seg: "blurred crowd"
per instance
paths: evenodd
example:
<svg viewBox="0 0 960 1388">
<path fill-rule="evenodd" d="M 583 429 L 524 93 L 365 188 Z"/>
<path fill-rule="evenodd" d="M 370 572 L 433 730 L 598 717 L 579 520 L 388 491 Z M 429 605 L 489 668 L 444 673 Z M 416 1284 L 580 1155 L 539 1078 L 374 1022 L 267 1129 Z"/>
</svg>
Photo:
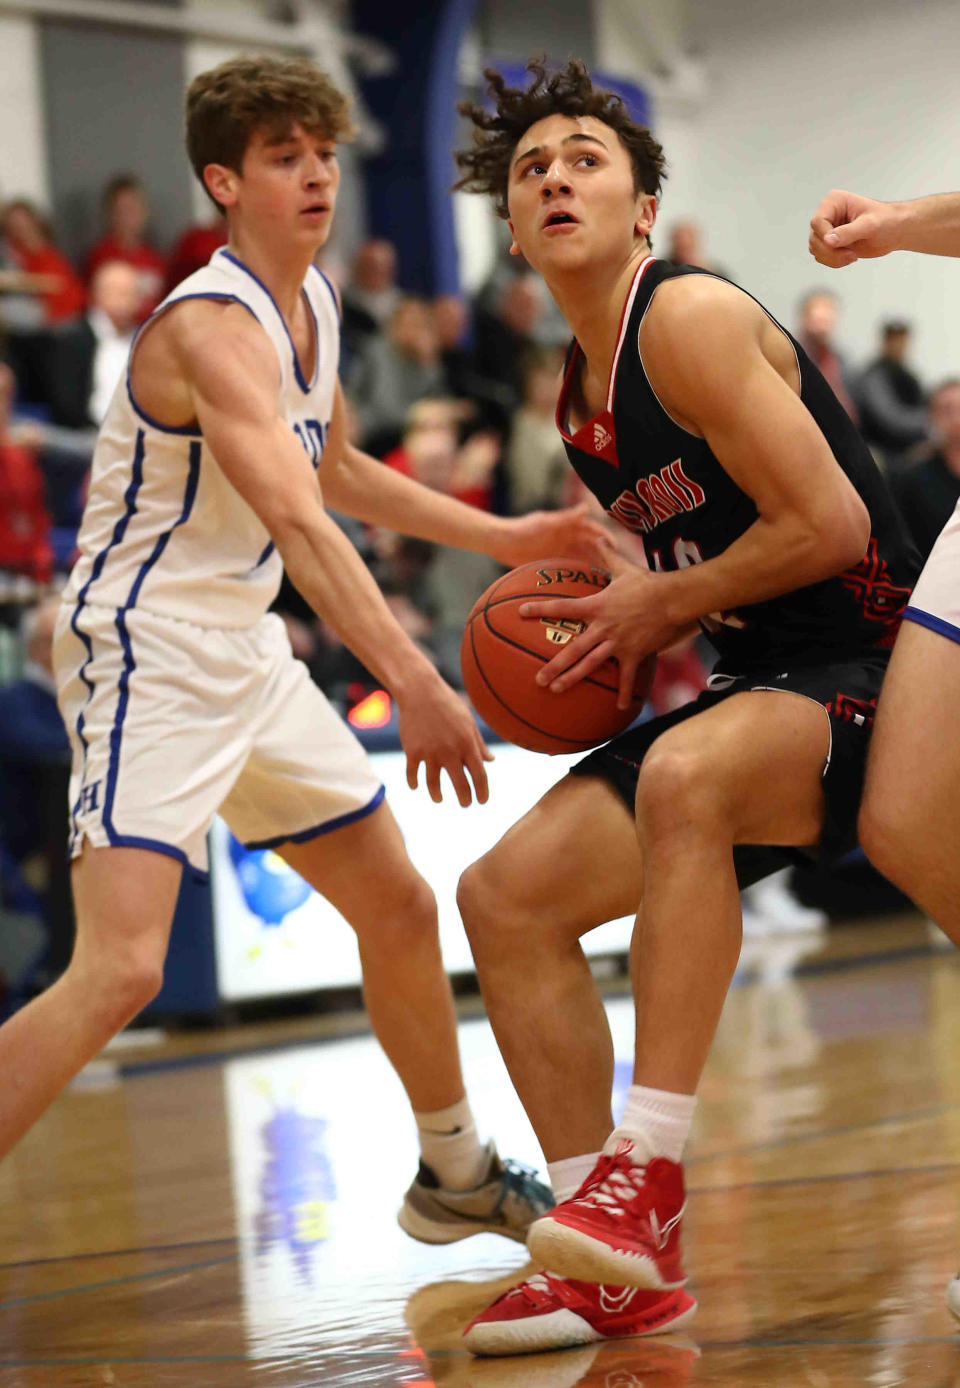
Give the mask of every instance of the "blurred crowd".
<svg viewBox="0 0 960 1388">
<path fill-rule="evenodd" d="M 0 207 L 0 693 L 15 712 L 35 703 L 43 718 L 8 717 L 0 736 L 0 784 L 15 785 L 19 762 L 61 768 L 67 755 L 50 689 L 49 661 L 37 647 L 49 638 L 50 595 L 62 584 L 72 561 L 98 425 L 120 380 L 136 330 L 171 288 L 204 263 L 225 239 L 220 219 L 187 228 L 171 249 L 160 249 L 151 238 L 149 197 L 139 178 L 120 173 L 102 191 L 102 235 L 79 264 L 63 254 L 46 213 L 19 197 Z M 392 243 L 377 238 L 361 244 L 348 268 L 324 267 L 339 282 L 343 306 L 341 369 L 352 441 L 398 471 L 475 506 L 505 515 L 592 501 L 568 466 L 553 417 L 568 331 L 540 280 L 521 259 L 502 253 L 478 294 L 424 298 L 403 287 Z M 894 318 L 881 324 L 874 358 L 855 367 L 838 347 L 840 301 L 818 287 L 804 297 L 792 328 L 855 420 L 892 485 L 907 525 L 925 555 L 960 494 L 960 376 L 922 383 L 910 365 L 911 325 Z M 494 562 L 340 519 L 375 575 L 398 620 L 454 685 L 460 687 L 459 646 L 464 621 L 477 596 L 498 574 Z M 296 651 L 331 698 L 349 713 L 375 689 L 373 678 L 286 583 L 278 601 Z M 17 796 L 0 796 L 0 910 L 29 899 L 29 884 L 10 873 L 42 847 L 49 825 L 20 814 Z M 695 644 L 664 656 L 653 698 L 658 712 L 682 703 L 703 686 L 706 656 Z M 684 220 L 672 226 L 661 251 L 668 259 L 729 273 L 710 260 L 697 224 Z M 619 530 L 619 541 L 628 552 L 632 538 Z"/>
</svg>

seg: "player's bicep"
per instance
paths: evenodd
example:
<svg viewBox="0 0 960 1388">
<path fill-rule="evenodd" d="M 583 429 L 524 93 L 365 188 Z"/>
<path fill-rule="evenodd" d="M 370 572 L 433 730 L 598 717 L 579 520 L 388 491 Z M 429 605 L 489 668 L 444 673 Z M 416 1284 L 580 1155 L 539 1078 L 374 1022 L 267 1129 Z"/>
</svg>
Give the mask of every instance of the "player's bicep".
<svg viewBox="0 0 960 1388">
<path fill-rule="evenodd" d="M 856 494 L 810 412 L 764 354 L 760 338 L 769 320 L 751 299 L 724 285 L 672 304 L 656 323 L 657 331 L 644 346 L 644 362 L 655 391 L 668 410 L 704 438 L 728 475 L 755 501 L 761 514 L 770 519 L 786 510 L 806 514 L 820 513 L 829 500 Z"/>
<path fill-rule="evenodd" d="M 866 504 L 837 461 L 817 423 L 801 401 L 766 362 L 750 377 L 745 378 L 739 402 L 716 417 L 704 419 L 704 436 L 726 472 L 756 505 L 759 519 L 767 525 L 768 544 L 783 556 L 802 555 L 806 582 L 838 573 L 861 558 L 870 538 L 871 520 Z"/>
<path fill-rule="evenodd" d="M 347 430 L 346 407 L 340 382 L 337 378 L 332 405 L 330 426 L 318 469 L 318 478 L 324 487 L 335 480 L 335 474 L 349 463 L 347 443 Z"/>
<path fill-rule="evenodd" d="M 221 332 L 190 348 L 186 368 L 200 430 L 219 468 L 277 539 L 280 532 L 303 517 L 304 510 L 320 503 L 319 487 L 310 460 L 292 429 L 279 415 L 279 386 L 277 362 L 268 338 L 259 342 L 255 325 L 253 331 L 233 334 L 227 342 Z"/>
<path fill-rule="evenodd" d="M 736 484 L 754 500 L 761 515 L 771 519 L 785 510 L 816 513 L 830 495 L 839 495 L 851 487 L 817 423 L 797 395 L 758 351 L 744 361 L 724 400 L 710 400 L 700 411 L 697 423 L 710 448 Z"/>
</svg>

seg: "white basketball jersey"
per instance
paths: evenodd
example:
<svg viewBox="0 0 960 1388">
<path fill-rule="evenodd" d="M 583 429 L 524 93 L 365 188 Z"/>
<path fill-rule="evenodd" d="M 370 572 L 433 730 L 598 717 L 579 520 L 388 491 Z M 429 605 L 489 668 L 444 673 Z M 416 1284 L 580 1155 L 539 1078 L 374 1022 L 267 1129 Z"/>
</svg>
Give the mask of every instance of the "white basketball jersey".
<svg viewBox="0 0 960 1388">
<path fill-rule="evenodd" d="M 127 377 L 118 384 L 100 431 L 93 461 L 90 490 L 78 539 L 80 556 L 71 576 L 65 600 L 125 610 L 136 607 L 206 627 L 238 628 L 251 626 L 260 619 L 278 592 L 283 567 L 265 526 L 227 479 L 196 428 L 168 428 L 147 416 L 135 400 Z M 274 344 L 280 367 L 279 412 L 295 431 L 314 466 L 318 466 L 330 425 L 339 356 L 339 316 L 333 288 L 320 271 L 310 267 L 302 291 L 315 327 L 317 353 L 313 380 L 305 380 L 287 326 L 270 292 L 257 276 L 227 249 L 219 249 L 207 266 L 190 276 L 165 299 L 151 318 L 186 298 L 210 298 L 240 302 L 254 315 Z"/>
</svg>

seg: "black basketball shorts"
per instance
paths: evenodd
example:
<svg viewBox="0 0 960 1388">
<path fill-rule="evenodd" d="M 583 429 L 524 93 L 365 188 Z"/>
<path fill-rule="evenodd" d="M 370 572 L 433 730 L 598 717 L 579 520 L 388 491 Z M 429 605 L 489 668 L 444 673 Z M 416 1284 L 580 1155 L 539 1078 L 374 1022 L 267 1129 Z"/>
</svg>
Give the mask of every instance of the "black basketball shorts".
<svg viewBox="0 0 960 1388">
<path fill-rule="evenodd" d="M 888 658 L 886 653 L 870 654 L 856 662 L 774 668 L 735 675 L 713 671 L 708 689 L 683 707 L 634 726 L 572 767 L 570 775 L 603 777 L 620 795 L 632 817 L 635 812 L 635 798 L 640 767 L 649 748 L 663 732 L 738 693 L 753 690 L 782 690 L 803 695 L 824 707 L 829 717 L 831 742 L 823 779 L 825 819 L 818 849 L 736 845 L 734 851 L 739 885 L 745 887 L 790 863 L 837 860 L 857 846 L 856 827 L 875 708 Z"/>
</svg>

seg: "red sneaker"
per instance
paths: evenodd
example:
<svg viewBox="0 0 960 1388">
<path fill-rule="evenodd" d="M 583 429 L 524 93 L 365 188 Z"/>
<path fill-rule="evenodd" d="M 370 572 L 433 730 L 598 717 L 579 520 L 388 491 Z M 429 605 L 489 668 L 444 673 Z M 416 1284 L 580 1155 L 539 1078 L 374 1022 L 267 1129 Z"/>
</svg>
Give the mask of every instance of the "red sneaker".
<svg viewBox="0 0 960 1388">
<path fill-rule="evenodd" d="M 655 1335 L 676 1329 L 692 1316 L 697 1302 L 681 1289 L 665 1293 L 646 1292 L 627 1287 L 607 1286 L 564 1279 L 542 1271 L 504 1294 L 470 1323 L 463 1335 L 467 1348 L 477 1355 L 508 1355 L 555 1349 L 626 1337 Z"/>
<path fill-rule="evenodd" d="M 527 1246 L 533 1259 L 563 1276 L 658 1291 L 680 1288 L 686 1279 L 680 1252 L 680 1225 L 685 1206 L 682 1166 L 665 1158 L 655 1158 L 644 1166 L 632 1161 L 633 1143 L 627 1139 L 619 1141 L 613 1153 L 602 1153 L 594 1169 L 574 1195 L 531 1225 Z"/>
</svg>

